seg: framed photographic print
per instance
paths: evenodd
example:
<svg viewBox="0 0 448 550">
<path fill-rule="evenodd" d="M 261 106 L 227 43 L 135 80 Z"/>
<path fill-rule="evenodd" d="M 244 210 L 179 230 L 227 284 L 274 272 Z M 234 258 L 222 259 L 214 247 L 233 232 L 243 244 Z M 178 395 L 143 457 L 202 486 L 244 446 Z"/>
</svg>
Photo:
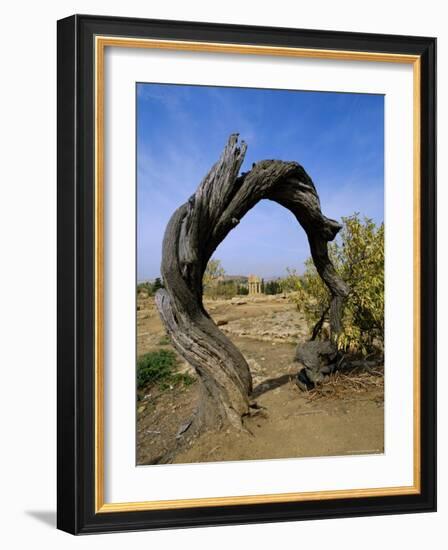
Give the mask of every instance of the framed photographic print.
<svg viewBox="0 0 448 550">
<path fill-rule="evenodd" d="M 435 61 L 435 38 L 394 36 L 76 15 L 58 22 L 58 527 L 73 534 L 433 511 L 436 506 L 436 435 Z"/>
</svg>

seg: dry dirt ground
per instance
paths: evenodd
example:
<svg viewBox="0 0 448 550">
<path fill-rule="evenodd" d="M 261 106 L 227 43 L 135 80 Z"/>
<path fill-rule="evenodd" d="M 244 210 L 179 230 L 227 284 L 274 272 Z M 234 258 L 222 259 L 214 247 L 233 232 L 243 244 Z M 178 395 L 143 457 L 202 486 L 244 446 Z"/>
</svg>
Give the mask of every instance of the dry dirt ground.
<svg viewBox="0 0 448 550">
<path fill-rule="evenodd" d="M 380 453 L 384 453 L 384 389 L 382 372 L 379 368 L 373 374 L 359 373 L 348 376 L 338 375 L 317 391 L 305 393 L 300 391 L 292 381 L 299 367 L 292 362 L 296 344 L 307 339 L 308 334 L 305 322 L 292 304 L 282 297 L 263 296 L 250 299 L 246 297 L 230 300 L 205 302 L 205 307 L 221 328 L 239 348 L 248 361 L 253 377 L 254 392 L 253 396 L 260 408 L 257 415 L 245 419 L 246 434 L 227 431 L 204 434 L 177 455 L 174 462 L 181 463 L 253 459 L 263 459 Z M 137 402 L 137 464 L 152 464 L 172 447 L 180 426 L 188 420 L 197 403 L 198 381 L 187 387 L 181 383 L 163 390 L 156 386 L 145 388 Z M 137 355 L 155 350 L 171 349 L 152 299 L 139 297 L 137 316 Z M 179 357 L 179 372 L 187 372 L 195 376 L 190 367 Z"/>
</svg>

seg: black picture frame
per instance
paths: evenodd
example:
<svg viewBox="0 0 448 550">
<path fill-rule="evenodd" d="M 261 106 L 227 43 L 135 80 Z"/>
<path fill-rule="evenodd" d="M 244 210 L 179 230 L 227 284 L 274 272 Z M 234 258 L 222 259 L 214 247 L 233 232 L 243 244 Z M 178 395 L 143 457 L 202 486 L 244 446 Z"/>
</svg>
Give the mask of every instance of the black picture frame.
<svg viewBox="0 0 448 550">
<path fill-rule="evenodd" d="M 57 527 L 72 534 L 300 520 L 436 511 L 436 100 L 436 42 L 435 38 L 201 23 L 78 15 L 58 21 L 58 128 L 58 273 L 58 385 L 57 416 L 58 420 Z M 236 44 L 397 54 L 419 56 L 421 72 L 420 177 L 421 254 L 420 373 L 421 400 L 420 415 L 421 434 L 420 443 L 421 474 L 419 494 L 343 498 L 339 499 L 150 510 L 120 511 L 96 513 L 95 508 L 95 380 L 94 376 L 95 288 L 95 226 L 94 61 L 93 48 L 96 35 Z"/>
</svg>

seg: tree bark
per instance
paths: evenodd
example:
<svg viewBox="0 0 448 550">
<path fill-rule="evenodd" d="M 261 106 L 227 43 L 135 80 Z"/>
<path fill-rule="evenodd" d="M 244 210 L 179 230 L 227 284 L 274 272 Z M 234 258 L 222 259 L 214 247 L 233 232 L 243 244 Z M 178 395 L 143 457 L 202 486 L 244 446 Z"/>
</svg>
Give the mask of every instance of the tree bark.
<svg viewBox="0 0 448 550">
<path fill-rule="evenodd" d="M 328 256 L 327 243 L 334 239 L 341 227 L 336 221 L 326 218 L 321 211 L 319 198 L 312 180 L 299 163 L 276 160 L 266 160 L 256 163 L 249 172 L 238 175 L 246 152 L 246 144 L 238 141 L 238 134 L 232 134 L 220 158 L 211 169 L 189 200 L 175 211 L 167 226 L 163 243 L 161 272 L 165 288 L 156 293 L 156 304 L 166 329 L 176 349 L 196 369 L 201 385 L 201 399 L 199 408 L 187 432 L 220 427 L 227 424 L 237 427 L 242 427 L 242 417 L 249 412 L 249 397 L 252 390 L 251 374 L 247 363 L 238 349 L 218 328 L 204 308 L 202 301 L 202 280 L 207 263 L 217 247 L 250 209 L 262 199 L 270 199 L 284 206 L 292 212 L 307 234 L 313 260 L 320 275 L 331 292 L 330 322 L 331 330 L 337 333 L 340 329 L 341 304 L 348 291 L 338 276 Z"/>
</svg>

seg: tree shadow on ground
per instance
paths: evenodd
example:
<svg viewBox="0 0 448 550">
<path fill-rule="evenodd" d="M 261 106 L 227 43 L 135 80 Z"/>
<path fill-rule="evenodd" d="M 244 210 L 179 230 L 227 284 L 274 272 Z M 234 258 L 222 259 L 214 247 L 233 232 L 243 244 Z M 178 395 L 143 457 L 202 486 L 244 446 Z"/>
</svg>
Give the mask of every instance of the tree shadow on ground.
<svg viewBox="0 0 448 550">
<path fill-rule="evenodd" d="M 294 375 L 289 374 L 285 374 L 276 378 L 271 378 L 264 381 L 255 387 L 251 395 L 252 398 L 257 398 L 264 394 L 277 388 L 287 383 Z"/>
</svg>

